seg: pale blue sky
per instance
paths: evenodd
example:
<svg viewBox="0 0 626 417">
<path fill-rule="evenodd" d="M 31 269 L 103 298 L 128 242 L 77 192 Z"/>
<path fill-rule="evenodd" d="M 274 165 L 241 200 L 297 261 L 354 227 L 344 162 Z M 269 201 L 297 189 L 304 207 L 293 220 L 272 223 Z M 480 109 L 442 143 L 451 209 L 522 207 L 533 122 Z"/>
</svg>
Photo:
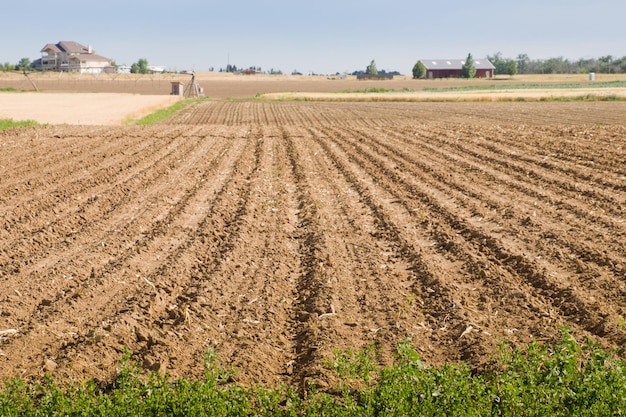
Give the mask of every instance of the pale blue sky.
<svg viewBox="0 0 626 417">
<path fill-rule="evenodd" d="M 279 69 L 286 73 L 296 70 L 305 73 L 314 72 L 323 74 L 364 69 L 373 58 L 379 70 L 395 70 L 408 75 L 414 63 L 421 58 L 464 58 L 470 51 L 476 58 L 501 52 L 504 57 L 514 58 L 521 53 L 528 54 L 532 60 L 561 56 L 573 60 L 611 55 L 618 57 L 626 56 L 626 0 L 530 0 L 514 2 L 489 0 L 399 1 L 344 0 L 292 1 L 281 0 L 253 1 L 244 0 L 216 1 L 109 0 L 96 2 L 71 0 L 12 0 L 0 6 L 0 62 L 16 63 L 23 57 L 38 59 L 43 45 L 64 40 L 93 46 L 96 53 L 113 59 L 119 64 L 131 64 L 144 57 L 152 65 L 161 65 L 173 70 L 194 69 L 198 71 L 223 67 L 229 62 L 239 67 L 260 66 L 263 70 Z"/>
</svg>

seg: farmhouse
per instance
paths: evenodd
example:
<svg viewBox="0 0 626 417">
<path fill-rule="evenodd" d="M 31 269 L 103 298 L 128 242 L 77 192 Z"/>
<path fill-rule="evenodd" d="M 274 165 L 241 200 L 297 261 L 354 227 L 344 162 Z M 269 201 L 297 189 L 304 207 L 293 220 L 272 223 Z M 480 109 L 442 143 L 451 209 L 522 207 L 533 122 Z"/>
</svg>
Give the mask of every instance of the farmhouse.
<svg viewBox="0 0 626 417">
<path fill-rule="evenodd" d="M 462 68 L 465 64 L 465 60 L 457 59 L 424 59 L 419 61 L 426 67 L 426 78 L 432 79 L 435 78 L 461 78 Z M 474 59 L 474 65 L 477 78 L 491 78 L 494 76 L 495 66 L 487 59 Z"/>
<path fill-rule="evenodd" d="M 90 73 L 99 73 L 113 71 L 111 59 L 95 54 L 91 46 L 86 47 L 76 42 L 70 41 L 62 41 L 56 44 L 48 44 L 43 47 L 41 51 L 42 57 L 33 62 L 33 68 L 40 70 L 65 71 L 71 72 Z"/>
</svg>

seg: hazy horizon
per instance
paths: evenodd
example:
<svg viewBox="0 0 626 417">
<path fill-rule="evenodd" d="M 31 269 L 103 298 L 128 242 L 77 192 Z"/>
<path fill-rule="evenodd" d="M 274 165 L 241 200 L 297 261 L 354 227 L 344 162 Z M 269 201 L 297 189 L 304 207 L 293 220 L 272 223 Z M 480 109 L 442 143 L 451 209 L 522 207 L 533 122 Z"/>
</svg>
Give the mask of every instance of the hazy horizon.
<svg viewBox="0 0 626 417">
<path fill-rule="evenodd" d="M 152 1 L 85 3 L 74 0 L 58 2 L 12 2 L 2 7 L 5 26 L 1 36 L 0 62 L 17 63 L 23 56 L 34 60 L 40 57 L 44 44 L 71 41 L 93 46 L 95 52 L 122 64 L 130 65 L 141 58 L 147 59 L 150 65 L 163 66 L 171 70 L 219 70 L 229 63 L 239 68 L 260 67 L 266 71 L 273 69 L 288 73 L 294 71 L 325 74 L 363 70 L 374 59 L 379 70 L 398 71 L 407 75 L 419 58 L 465 58 L 468 53 L 479 59 L 499 52 L 508 59 L 524 53 L 532 59 L 544 59 L 561 56 L 573 60 L 611 55 L 618 57 L 626 56 L 626 44 L 622 29 L 626 3 L 615 0 L 598 0 L 592 4 L 578 0 L 529 1 L 510 4 L 492 0 L 480 1 L 470 4 L 457 0 L 448 1 L 445 5 L 423 4 L 402 1 L 388 4 L 366 0 L 334 2 L 326 0 L 303 4 L 279 0 L 258 2 L 242 1 L 237 3 L 188 1 L 177 5 L 162 1 Z"/>
</svg>

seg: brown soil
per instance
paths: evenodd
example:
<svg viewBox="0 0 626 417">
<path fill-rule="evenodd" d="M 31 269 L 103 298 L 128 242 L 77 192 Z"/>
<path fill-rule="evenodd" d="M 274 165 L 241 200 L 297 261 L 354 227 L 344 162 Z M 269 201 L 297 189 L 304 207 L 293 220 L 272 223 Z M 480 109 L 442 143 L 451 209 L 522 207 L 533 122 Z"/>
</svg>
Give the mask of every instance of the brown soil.
<svg viewBox="0 0 626 417">
<path fill-rule="evenodd" d="M 176 103 L 182 97 L 167 95 L 148 95 L 105 93 L 0 93 L 0 119 L 12 119 L 17 121 L 28 120 L 34 120 L 40 123 L 88 125 L 122 125 L 127 119 L 138 119 L 159 109 Z"/>
<path fill-rule="evenodd" d="M 0 354 L 0 378 L 52 375 L 110 381 L 126 348 L 143 368 L 170 372 L 172 376 L 202 376 L 202 355 L 213 347 L 225 365 L 238 368 L 236 379 L 243 383 L 287 383 L 299 386 L 312 378 L 323 387 L 332 381 L 322 362 L 338 348 L 358 349 L 373 343 L 381 352 L 381 364 L 388 363 L 397 342 L 409 338 L 429 365 L 463 359 L 479 370 L 502 340 L 517 346 L 554 339 L 560 326 L 570 327 L 577 338 L 590 337 L 609 349 L 626 343 L 626 219 L 626 150 L 625 103 L 306 103 L 204 102 L 191 106 L 164 124 L 150 127 L 58 126 L 27 127 L 0 132 L 0 332 Z"/>
<path fill-rule="evenodd" d="M 500 76 L 493 79 L 455 79 L 415 80 L 408 76 L 398 76 L 391 80 L 357 80 L 355 76 L 302 76 L 280 75 L 240 75 L 229 73 L 206 73 L 198 72 L 195 77 L 209 98 L 251 97 L 259 95 L 277 93 L 305 94 L 318 93 L 332 93 L 373 89 L 398 90 L 404 96 L 411 95 L 410 91 L 418 90 L 422 99 L 427 93 L 421 90 L 471 86 L 497 86 L 523 84 L 539 85 L 546 84 L 567 84 L 588 85 L 591 92 L 578 89 L 573 90 L 573 95 L 600 94 L 624 95 L 624 88 L 614 89 L 610 94 L 607 88 L 596 88 L 600 83 L 611 81 L 625 81 L 625 74 L 598 74 L 596 81 L 589 81 L 587 74 L 572 74 L 518 75 L 512 78 Z M 115 93 L 154 95 L 170 95 L 172 82 L 182 82 L 187 86 L 192 75 L 178 74 L 99 74 L 95 75 L 68 73 L 31 73 L 27 78 L 21 73 L 0 73 L 0 88 L 13 88 L 17 90 L 50 92 Z M 538 92 L 534 90 L 525 91 L 515 89 L 512 94 L 516 96 L 539 94 L 543 97 L 562 95 L 567 92 L 559 88 Z M 449 99 L 467 98 L 471 94 L 480 96 L 493 95 L 494 92 L 452 92 L 443 94 Z M 376 94 L 368 94 L 371 99 Z M 432 92 L 427 95 L 438 96 Z"/>
</svg>

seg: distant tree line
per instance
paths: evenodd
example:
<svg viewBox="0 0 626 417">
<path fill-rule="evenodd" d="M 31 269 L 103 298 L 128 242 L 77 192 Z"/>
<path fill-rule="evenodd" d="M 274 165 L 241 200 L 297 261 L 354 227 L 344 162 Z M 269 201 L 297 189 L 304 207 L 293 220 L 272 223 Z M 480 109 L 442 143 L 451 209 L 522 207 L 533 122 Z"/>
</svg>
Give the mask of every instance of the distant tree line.
<svg viewBox="0 0 626 417">
<path fill-rule="evenodd" d="M 498 52 L 493 55 L 487 55 L 487 59 L 495 66 L 495 75 L 536 74 L 584 74 L 593 72 L 607 74 L 619 74 L 626 73 L 626 56 L 619 58 L 609 55 L 598 58 L 580 59 L 574 62 L 562 57 L 551 58 L 543 60 L 539 59 L 533 60 L 526 54 L 519 54 L 515 59 L 503 57 L 502 53 Z M 462 77 L 467 78 L 473 78 L 475 72 L 472 55 L 469 53 L 462 71 Z M 426 68 L 422 62 L 418 61 L 412 69 L 413 78 L 423 78 L 426 73 Z"/>
<path fill-rule="evenodd" d="M 560 57 L 533 60 L 526 54 L 519 54 L 515 59 L 502 57 L 502 53 L 498 52 L 493 55 L 486 56 L 495 67 L 495 74 L 507 74 L 514 75 L 515 73 L 526 74 L 575 74 L 595 72 L 595 73 L 614 74 L 626 73 L 626 56 L 620 58 L 609 55 L 598 58 L 580 59 L 573 61 Z"/>
<path fill-rule="evenodd" d="M 626 56 L 620 57 L 615 57 L 611 55 L 602 56 L 598 58 L 581 58 L 577 60 L 570 60 L 561 56 L 545 59 L 532 59 L 526 54 L 520 54 L 515 58 L 504 57 L 501 52 L 486 56 L 495 67 L 495 74 L 499 75 L 532 74 L 571 74 L 588 73 L 619 74 L 626 73 Z M 252 66 L 241 70 L 235 65 L 228 64 L 225 68 L 220 68 L 219 72 L 239 72 L 273 74 L 282 74 L 281 70 L 270 69 L 269 71 L 262 71 L 261 67 Z M 31 60 L 23 57 L 18 63 L 14 64 L 8 62 L 0 63 L 0 71 L 23 71 L 32 69 Z M 373 75 L 379 74 L 402 75 L 397 71 L 377 70 L 375 60 L 364 70 L 353 71 L 352 75 L 368 74 Z M 131 65 L 131 73 L 149 73 L 148 62 L 144 57 Z M 418 62 L 413 68 L 412 73 L 415 78 L 421 78 L 420 76 L 425 70 Z M 301 74 L 295 70 L 294 73 Z"/>
<path fill-rule="evenodd" d="M 260 66 L 251 66 L 247 68 L 239 68 L 235 65 L 229 64 L 224 68 L 220 68 L 218 72 L 227 72 L 247 74 L 261 74 L 282 75 L 283 73 L 281 70 L 272 68 L 269 70 L 263 71 Z"/>
<path fill-rule="evenodd" d="M 352 72 L 351 75 L 355 76 L 366 75 L 371 75 L 373 76 L 378 75 L 383 76 L 387 75 L 392 76 L 401 75 L 401 73 L 397 71 L 387 71 L 383 69 L 378 71 L 375 60 L 372 60 L 365 70 L 357 70 Z"/>
</svg>

